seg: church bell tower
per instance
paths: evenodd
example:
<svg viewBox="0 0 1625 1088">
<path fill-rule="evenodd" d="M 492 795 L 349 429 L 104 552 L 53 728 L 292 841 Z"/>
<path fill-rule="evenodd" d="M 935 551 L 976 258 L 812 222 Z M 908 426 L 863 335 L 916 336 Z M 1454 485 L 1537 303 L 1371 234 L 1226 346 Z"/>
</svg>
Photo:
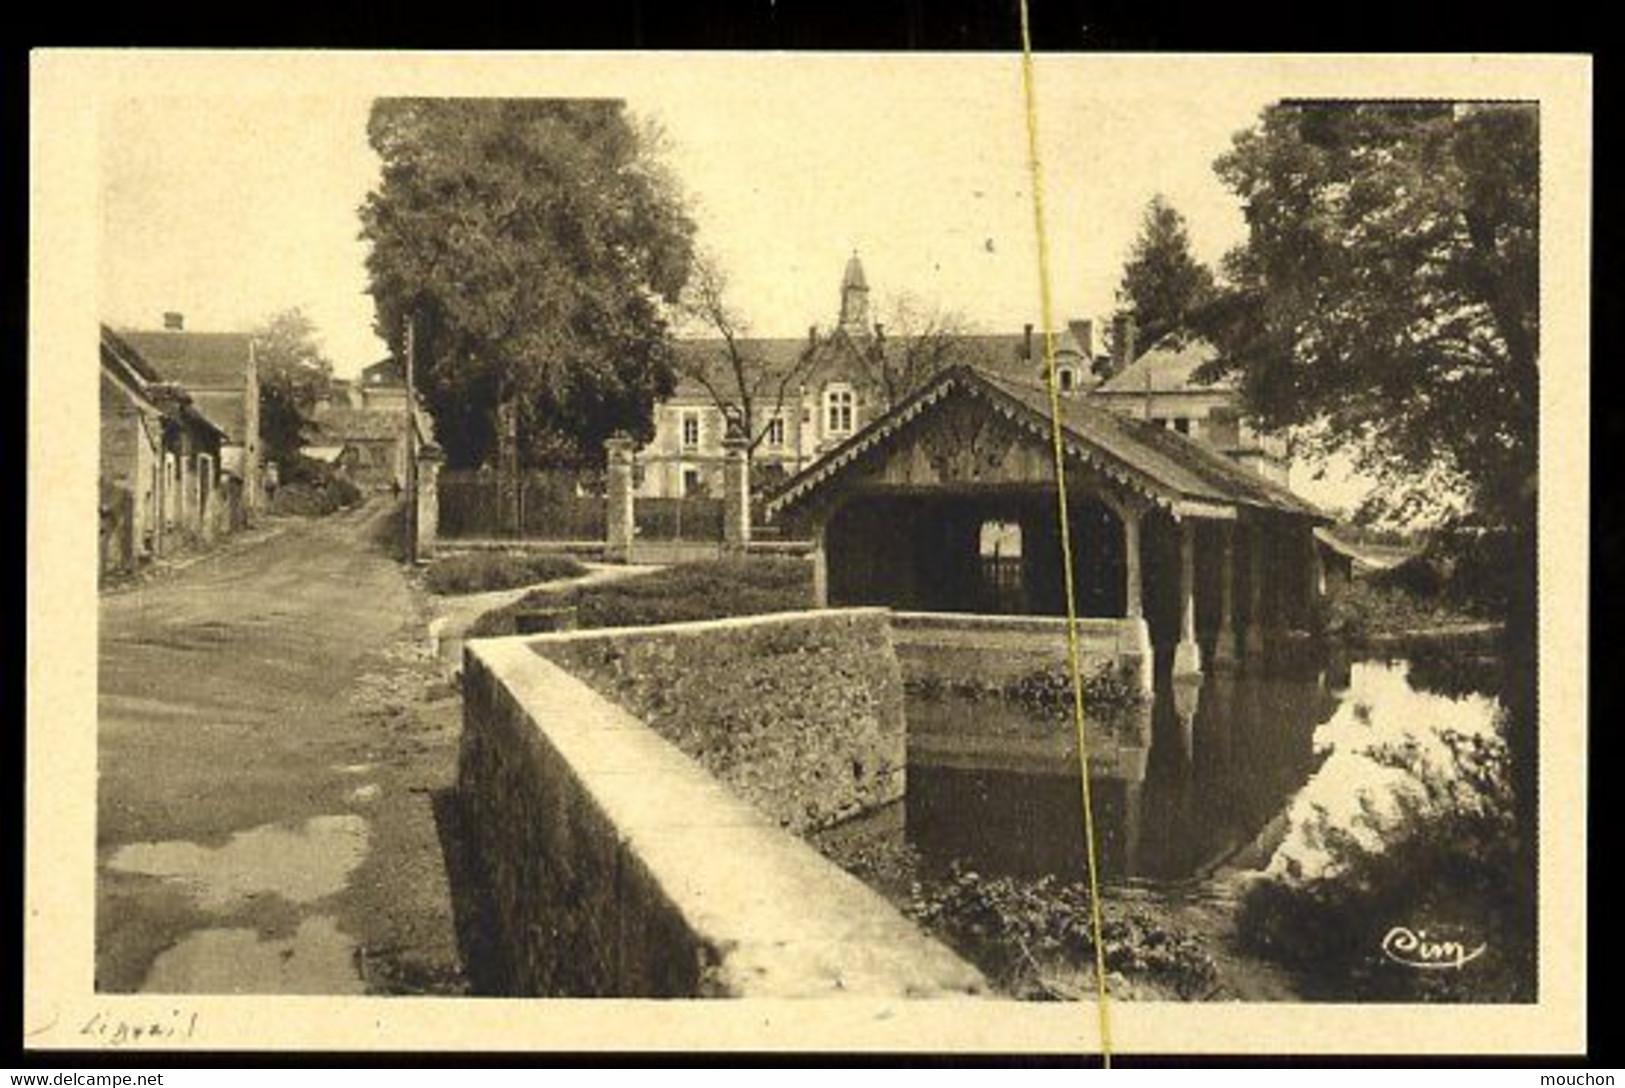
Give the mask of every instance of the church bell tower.
<svg viewBox="0 0 1625 1088">
<path fill-rule="evenodd" d="M 841 288 L 841 300 L 839 322 L 839 329 L 853 337 L 861 337 L 870 335 L 869 291 L 861 262 L 855 250 L 846 265 Z"/>
</svg>

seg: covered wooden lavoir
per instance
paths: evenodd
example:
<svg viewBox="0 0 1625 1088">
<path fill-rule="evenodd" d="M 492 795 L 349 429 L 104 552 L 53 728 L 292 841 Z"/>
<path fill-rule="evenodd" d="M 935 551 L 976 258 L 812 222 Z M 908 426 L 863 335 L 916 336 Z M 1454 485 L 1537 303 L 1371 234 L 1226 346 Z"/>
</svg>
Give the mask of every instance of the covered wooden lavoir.
<svg viewBox="0 0 1625 1088">
<path fill-rule="evenodd" d="M 1064 616 L 1065 592 L 1049 394 L 1042 386 L 964 366 L 945 371 L 788 483 L 771 499 L 769 510 L 793 512 L 812 528 L 819 605 L 882 605 L 906 612 L 1025 616 Z M 1076 603 L 1080 617 L 1117 620 L 1130 640 L 1171 649 L 1175 674 L 1200 672 L 1205 657 L 1222 667 L 1263 646 L 1276 630 L 1312 625 L 1320 578 L 1312 529 L 1328 519 L 1313 505 L 1193 439 L 1088 402 L 1087 396 L 1061 400 L 1061 423 Z"/>
</svg>

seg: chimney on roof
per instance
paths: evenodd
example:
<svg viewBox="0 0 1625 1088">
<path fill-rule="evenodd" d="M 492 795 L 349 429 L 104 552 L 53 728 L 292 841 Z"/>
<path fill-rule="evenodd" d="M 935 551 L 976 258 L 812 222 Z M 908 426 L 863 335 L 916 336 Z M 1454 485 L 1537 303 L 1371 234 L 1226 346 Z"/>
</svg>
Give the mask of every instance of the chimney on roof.
<svg viewBox="0 0 1625 1088">
<path fill-rule="evenodd" d="M 1023 359 L 1030 362 L 1033 358 L 1033 337 L 1034 327 L 1032 323 L 1026 323 L 1024 327 L 1023 352 Z"/>
<path fill-rule="evenodd" d="M 1087 362 L 1092 363 L 1095 356 L 1094 324 L 1092 319 L 1077 319 L 1069 322 L 1069 329 L 1079 346 L 1081 353 Z"/>
<path fill-rule="evenodd" d="M 1136 359 L 1136 323 L 1133 313 L 1129 311 L 1121 311 L 1113 317 L 1113 333 L 1111 347 L 1113 375 L 1120 373 Z"/>
<path fill-rule="evenodd" d="M 163 326 L 166 331 L 182 331 L 184 328 L 184 318 L 182 313 L 173 311 L 168 311 L 163 314 Z"/>
</svg>

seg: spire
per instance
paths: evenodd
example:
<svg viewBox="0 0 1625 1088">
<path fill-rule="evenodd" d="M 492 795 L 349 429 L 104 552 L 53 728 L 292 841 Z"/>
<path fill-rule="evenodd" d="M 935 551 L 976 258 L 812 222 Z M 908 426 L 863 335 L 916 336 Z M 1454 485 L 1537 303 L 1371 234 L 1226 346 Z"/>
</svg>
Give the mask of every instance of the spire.
<svg viewBox="0 0 1625 1088">
<path fill-rule="evenodd" d="M 868 298 L 868 287 L 859 256 L 855 249 L 846 266 L 842 282 L 839 327 L 852 336 L 868 335 L 870 328 Z"/>
</svg>

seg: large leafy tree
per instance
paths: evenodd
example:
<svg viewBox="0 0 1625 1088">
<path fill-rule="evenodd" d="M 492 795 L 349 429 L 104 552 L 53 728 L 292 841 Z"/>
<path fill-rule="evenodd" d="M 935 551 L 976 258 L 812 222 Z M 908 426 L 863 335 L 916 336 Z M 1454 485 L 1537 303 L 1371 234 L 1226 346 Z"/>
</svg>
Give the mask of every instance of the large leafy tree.
<svg viewBox="0 0 1625 1088">
<path fill-rule="evenodd" d="M 471 466 L 490 460 L 496 451 L 499 405 L 513 406 L 523 458 L 531 464 L 592 461 L 602 456 L 601 441 L 619 429 L 648 438 L 654 401 L 669 394 L 674 382 L 666 318 L 689 276 L 693 229 L 674 182 L 658 160 L 658 133 L 635 123 L 617 100 L 386 99 L 373 103 L 368 137 L 383 161 L 382 180 L 360 209 L 378 331 L 398 353 L 404 350 L 408 315 L 415 321 L 417 380 L 452 465 Z"/>
<path fill-rule="evenodd" d="M 1245 202 L 1249 241 L 1226 257 L 1225 271 L 1233 289 L 1205 315 L 1205 329 L 1223 350 L 1219 366 L 1239 373 L 1250 408 L 1266 426 L 1292 427 L 1311 453 L 1351 452 L 1361 470 L 1379 479 L 1375 512 L 1401 518 L 1449 516 L 1485 527 L 1516 528 L 1533 522 L 1538 382 L 1538 128 L 1533 107 L 1322 103 L 1283 103 L 1270 107 L 1217 163 L 1218 174 Z"/>
<path fill-rule="evenodd" d="M 260 425 L 266 456 L 286 464 L 303 444 L 315 405 L 328 390 L 333 366 L 323 352 L 314 322 L 300 308 L 291 308 L 269 316 L 253 331 L 260 388 Z"/>
<path fill-rule="evenodd" d="M 1159 193 L 1147 204 L 1139 232 L 1125 265 L 1117 294 L 1118 308 L 1133 313 L 1139 330 L 1138 343 L 1151 344 L 1169 332 L 1188 331 L 1191 315 L 1214 296 L 1214 278 L 1210 269 L 1194 257 L 1185 218 Z"/>
<path fill-rule="evenodd" d="M 1539 766 L 1535 708 L 1535 563 L 1539 334 L 1539 195 L 1538 112 L 1531 105 L 1291 103 L 1272 105 L 1217 163 L 1217 171 L 1244 201 L 1250 238 L 1225 260 L 1232 289 L 1205 314 L 1206 330 L 1222 349 L 1217 368 L 1238 372 L 1249 407 L 1266 425 L 1293 427 L 1310 452 L 1351 452 L 1360 468 L 1380 481 L 1368 513 L 1406 520 L 1427 516 L 1463 531 L 1441 535 L 1452 550 L 1500 596 L 1506 619 L 1504 700 L 1519 832 L 1514 907 L 1522 918 L 1533 919 L 1536 770 Z"/>
</svg>

